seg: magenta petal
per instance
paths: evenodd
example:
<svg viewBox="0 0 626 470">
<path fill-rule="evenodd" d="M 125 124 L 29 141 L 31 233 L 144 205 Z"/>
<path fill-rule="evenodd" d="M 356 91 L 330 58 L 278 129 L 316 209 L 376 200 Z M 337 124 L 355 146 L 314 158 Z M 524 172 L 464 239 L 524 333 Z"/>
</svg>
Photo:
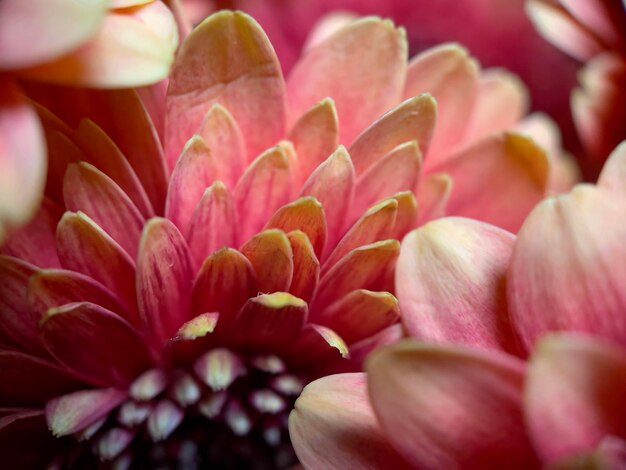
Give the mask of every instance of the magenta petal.
<svg viewBox="0 0 626 470">
<path fill-rule="evenodd" d="M 371 402 L 378 418 L 395 448 L 416 468 L 508 468 L 525 469 L 538 467 L 538 462 L 527 436 L 522 411 L 522 392 L 524 376 L 524 363 L 517 358 L 493 351 L 488 353 L 468 348 L 435 346 L 406 340 L 376 351 L 369 358 L 366 367 Z"/>
<path fill-rule="evenodd" d="M 142 235 L 137 262 L 137 292 L 140 316 L 145 327 L 156 341 L 164 341 L 173 336 L 181 325 L 191 317 L 190 307 L 193 276 L 188 246 L 178 230 L 168 219 L 154 218 L 147 222 Z"/>
<path fill-rule="evenodd" d="M 44 344 L 53 356 L 68 367 L 95 384 L 107 386 L 116 384 L 126 385 L 151 364 L 152 359 L 148 348 L 139 332 L 123 319 L 100 306 L 85 302 L 69 304 L 50 310 L 41 323 L 41 333 Z"/>
<path fill-rule="evenodd" d="M 18 409 L 11 410 L 5 415 L 0 417 L 0 455 L 2 455 L 2 463 L 5 468 L 14 469 L 33 469 L 46 468 L 58 452 L 58 441 L 48 430 L 43 410 Z M 32 452 L 35 447 L 37 452 Z"/>
<path fill-rule="evenodd" d="M 127 397 L 127 392 L 110 388 L 106 389 L 85 390 L 62 396 L 49 402 L 46 407 L 46 416 L 49 428 L 55 436 L 59 437 L 75 433 L 84 429 L 106 415 L 124 401 Z"/>
</svg>

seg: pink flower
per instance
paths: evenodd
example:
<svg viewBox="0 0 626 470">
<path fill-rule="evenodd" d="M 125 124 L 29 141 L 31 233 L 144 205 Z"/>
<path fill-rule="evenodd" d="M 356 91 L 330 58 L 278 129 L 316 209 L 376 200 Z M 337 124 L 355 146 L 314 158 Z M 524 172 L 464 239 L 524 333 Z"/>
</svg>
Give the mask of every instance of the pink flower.
<svg viewBox="0 0 626 470">
<path fill-rule="evenodd" d="M 626 306 L 625 235 L 626 143 L 622 143 L 606 163 L 597 185 L 579 185 L 569 194 L 547 199 L 533 210 L 517 236 L 486 224 L 462 218 L 438 219 L 414 231 L 404 238 L 396 272 L 396 291 L 400 302 L 403 326 L 411 339 L 377 350 L 366 360 L 366 374 L 341 374 L 320 379 L 305 387 L 290 417 L 290 429 L 295 450 L 304 467 L 344 467 L 349 461 L 351 468 L 385 468 L 392 461 L 394 468 L 538 468 L 541 463 L 571 465 L 576 461 L 621 468 L 625 465 L 626 434 L 623 396 L 626 365 L 626 323 L 622 314 Z M 354 406 L 345 412 L 347 402 Z"/>
<path fill-rule="evenodd" d="M 595 161 L 595 166 L 599 169 L 611 151 L 626 135 L 626 127 L 622 124 L 626 118 L 626 94 L 624 90 L 626 82 L 626 36 L 624 32 L 626 25 L 626 11 L 623 2 L 607 0 L 593 0 L 589 1 L 569 0 L 550 1 L 544 0 L 529 0 L 527 4 L 529 13 L 540 33 L 555 45 L 578 60 L 585 62 L 585 66 L 580 74 L 580 86 L 572 95 L 572 112 L 581 139 L 588 153 Z"/>
<path fill-rule="evenodd" d="M 45 182 L 46 162 L 46 147 L 44 133 L 33 106 L 23 95 L 17 80 L 21 79 L 102 88 L 138 86 L 156 82 L 167 75 L 177 43 L 177 32 L 173 16 L 161 1 L 129 0 L 106 1 L 102 0 L 3 0 L 0 7 L 0 136 L 0 242 L 4 239 L 8 228 L 22 225 L 30 219 L 40 204 Z"/>
<path fill-rule="evenodd" d="M 34 222 L 7 239 L 0 262 L 3 342 L 0 364 L 7 379 L 0 384 L 3 407 L 10 408 L 0 427 L 4 463 L 22 459 L 26 433 L 42 437 L 37 462 L 53 460 L 59 465 L 91 465 L 97 457 L 120 464 L 140 461 L 149 466 L 187 464 L 185 459 L 197 459 L 202 464 L 287 466 L 293 459 L 285 419 L 304 383 L 333 371 L 358 369 L 360 360 L 399 318 L 393 272 L 403 236 L 420 221 L 448 212 L 472 215 L 516 230 L 533 205 L 549 190 L 563 184 L 560 155 L 550 156 L 530 138 L 507 128 L 519 125 L 525 110 L 525 95 L 517 80 L 499 70 L 481 75 L 475 62 L 458 46 L 448 45 L 426 52 L 407 65 L 405 34 L 390 22 L 368 17 L 348 25 L 310 49 L 285 82 L 272 47 L 259 25 L 245 14 L 222 11 L 208 18 L 184 40 L 176 56 L 165 101 L 158 101 L 159 86 L 144 91 L 155 117 L 164 116 L 154 127 L 134 90 L 100 91 L 29 85 L 47 134 L 50 156 L 45 202 Z M 551 134 L 551 128 L 539 119 L 524 128 Z M 436 131 L 437 106 L 426 90 L 432 90 L 441 104 Z"/>
</svg>

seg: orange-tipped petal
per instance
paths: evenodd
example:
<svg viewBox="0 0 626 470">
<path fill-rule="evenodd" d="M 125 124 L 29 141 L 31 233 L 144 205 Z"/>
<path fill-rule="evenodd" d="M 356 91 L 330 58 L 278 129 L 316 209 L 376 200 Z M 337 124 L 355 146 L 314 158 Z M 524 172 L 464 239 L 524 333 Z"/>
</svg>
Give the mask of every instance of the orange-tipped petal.
<svg viewBox="0 0 626 470">
<path fill-rule="evenodd" d="M 117 315 L 98 305 L 90 303 L 73 303 L 49 310 L 43 318 L 40 326 L 43 342 L 47 349 L 57 360 L 94 384 L 103 385 L 126 385 L 152 364 L 152 360 L 149 351 L 140 333 L 124 320 Z"/>
<path fill-rule="evenodd" d="M 328 233 L 327 248 L 335 245 L 342 234 L 341 230 L 343 226 L 354 195 L 355 178 L 354 169 L 350 156 L 343 146 L 339 146 L 331 156 L 315 170 L 302 187 L 301 195 L 311 196 L 317 199 L 322 205 L 326 219 Z"/>
<path fill-rule="evenodd" d="M 63 267 L 89 276 L 116 294 L 125 310 L 129 315 L 128 319 L 133 325 L 138 326 L 135 284 L 135 262 L 122 248 L 118 243 L 114 240 L 92 220 L 81 212 L 76 213 L 66 212 L 60 221 L 57 228 L 57 250 Z"/>
<path fill-rule="evenodd" d="M 407 45 L 404 30 L 395 28 L 392 22 L 370 17 L 352 22 L 307 52 L 295 66 L 288 78 L 287 85 L 289 104 L 289 121 L 294 122 L 312 106 L 326 97 L 332 98 L 336 106 L 340 124 L 340 142 L 347 145 L 368 125 L 398 102 L 401 97 L 406 67 Z M 368 99 L 364 101 L 363 96 L 367 94 Z"/>
<path fill-rule="evenodd" d="M 441 162 L 453 146 L 460 142 L 466 134 L 467 123 L 475 102 L 478 86 L 478 66 L 465 49 L 456 44 L 445 44 L 429 49 L 413 58 L 408 67 L 406 84 L 403 95 L 408 98 L 423 93 L 430 93 L 437 103 L 437 122 L 428 154 L 424 151 L 426 166 Z"/>
<path fill-rule="evenodd" d="M 397 213 L 391 237 L 400 240 L 412 229 L 417 225 L 418 205 L 416 198 L 412 191 L 404 191 L 396 194 L 393 197 L 398 203 Z"/>
<path fill-rule="evenodd" d="M 286 234 L 290 242 L 293 255 L 293 264 L 294 266 L 293 277 L 288 291 L 295 296 L 300 298 L 307 302 L 311 300 L 317 288 L 319 282 L 320 272 L 320 264 L 308 236 L 305 232 L 299 230 L 295 230 Z"/>
<path fill-rule="evenodd" d="M 401 470 L 411 468 L 391 446 L 387 437 L 380 427 L 369 403 L 367 392 L 367 385 L 365 373 L 330 375 L 313 382 L 305 387 L 289 417 L 289 430 L 294 449 L 301 463 L 308 468 L 349 468 L 357 470 L 379 470 L 390 468 Z"/>
<path fill-rule="evenodd" d="M 322 324 L 331 328 L 341 336 L 348 345 L 355 342 L 374 335 L 397 321 L 400 313 L 397 299 L 388 292 L 375 292 L 364 289 L 360 289 L 351 292 L 328 307 L 318 315 L 310 320 Z"/>
<path fill-rule="evenodd" d="M 4 0 L 0 6 L 0 69 L 8 69 L 21 68 L 49 61 L 77 47 L 96 33 L 107 11 L 109 0 L 99 0 L 84 2 L 69 0 L 33 0 L 26 2 L 19 0 Z"/>
<path fill-rule="evenodd" d="M 264 228 L 274 228 L 289 232 L 295 230 L 299 230 L 305 233 L 313 247 L 316 255 L 321 256 L 326 242 L 327 234 L 326 222 L 323 207 L 314 197 L 303 197 L 280 208 L 271 218 Z"/>
<path fill-rule="evenodd" d="M 549 179 L 549 167 L 546 153 L 529 138 L 515 133 L 505 133 L 491 136 L 457 152 L 432 170 L 447 173 L 453 178 L 454 185 L 446 207 L 447 214 L 473 218 L 497 225 L 512 232 L 516 232 L 530 211 L 546 195 Z"/>
<path fill-rule="evenodd" d="M 298 156 L 300 180 L 304 180 L 325 160 L 329 157 L 339 144 L 339 124 L 334 102 L 331 98 L 325 98 L 315 105 L 302 115 L 289 131 L 287 137 L 293 144 Z"/>
<path fill-rule="evenodd" d="M 399 241 L 393 240 L 385 240 L 356 248 L 347 254 L 338 262 L 322 277 L 314 303 L 314 308 L 319 309 L 323 308 L 352 291 L 358 289 L 366 289 L 376 291 L 393 291 L 393 274 L 400 247 Z"/>
<path fill-rule="evenodd" d="M 419 206 L 419 212 L 418 225 L 422 225 L 431 220 L 444 216 L 447 211 L 447 206 L 454 184 L 452 177 L 446 173 L 436 173 L 425 177 L 419 184 L 417 195 L 417 199 Z"/>
<path fill-rule="evenodd" d="M 366 171 L 357 181 L 355 192 L 355 200 L 351 209 L 352 215 L 361 213 L 373 204 L 398 192 L 415 189 L 418 179 L 422 162 L 421 154 L 416 141 L 411 141 L 398 146 Z"/>
<path fill-rule="evenodd" d="M 236 220 L 232 196 L 221 181 L 216 181 L 206 190 L 195 208 L 189 224 L 187 240 L 189 244 L 191 255 L 195 266 L 200 266 L 207 257 L 218 249 L 225 247 L 234 247 L 236 243 Z"/>
<path fill-rule="evenodd" d="M 68 210 L 75 212 L 82 211 L 93 220 L 123 248 L 133 259 L 136 255 L 138 244 L 144 222 L 144 218 L 130 199 L 114 181 L 91 164 L 81 162 L 69 165 L 64 179 L 63 190 L 65 205 Z"/>
<path fill-rule="evenodd" d="M 403 309 L 402 321 L 409 335 L 427 341 L 449 343 L 465 343 L 475 346 L 517 353 L 519 348 L 511 326 L 506 299 L 506 275 L 515 237 L 502 229 L 469 219 L 453 218 L 443 218 L 429 223 L 412 232 L 404 238 L 396 270 L 396 290 Z"/>
<path fill-rule="evenodd" d="M 307 303 L 303 300 L 285 292 L 276 292 L 269 294 L 262 294 L 248 300 L 237 316 L 232 326 L 232 333 L 235 342 L 243 346 L 263 349 L 278 345 L 283 346 L 292 341 L 299 334 L 305 323 L 308 311 Z"/>
<path fill-rule="evenodd" d="M 195 279 L 193 290 L 193 311 L 197 314 L 208 312 L 220 312 L 219 322 L 222 323 L 232 318 L 249 298 L 257 293 L 254 270 L 247 258 L 238 251 L 231 248 L 223 248 L 214 253 L 205 260 Z"/>
<path fill-rule="evenodd" d="M 356 170 L 359 175 L 363 173 L 374 164 L 382 159 L 400 145 L 412 141 L 416 141 L 421 155 L 426 155 L 435 129 L 435 123 L 437 119 L 437 103 L 430 94 L 426 93 L 408 99 L 401 103 L 378 119 L 360 134 L 349 148 Z"/>
<path fill-rule="evenodd" d="M 336 366 L 341 366 L 345 359 L 349 359 L 350 355 L 349 349 L 342 338 L 334 331 L 328 327 L 311 323 L 307 323 L 296 340 L 291 344 L 285 354 L 289 359 L 289 363 L 296 367 L 310 367 L 315 364 L 316 367 L 324 368 L 324 363 L 328 364 L 331 371 L 337 371 Z"/>
<path fill-rule="evenodd" d="M 167 120 L 169 124 L 166 145 L 168 155 L 179 153 L 184 143 L 197 129 L 203 117 L 214 103 L 222 104 L 233 116 L 245 138 L 248 158 L 253 158 L 262 151 L 274 144 L 284 135 L 285 119 L 284 84 L 279 62 L 269 41 L 260 26 L 250 17 L 242 12 L 220 11 L 205 19 L 182 43 L 173 66 L 167 100 Z"/>
<path fill-rule="evenodd" d="M 24 224 L 34 215 L 41 200 L 45 183 L 46 165 L 46 145 L 42 128 L 34 109 L 21 94 L 16 84 L 3 77 L 0 81 L 0 243 L 5 239 L 7 226 Z M 8 4 L 16 4 L 13 8 L 19 8 L 17 2 L 12 1 Z M 6 6 L 4 1 L 0 11 Z"/>
<path fill-rule="evenodd" d="M 128 11 L 112 11 L 106 15 L 96 33 L 92 38 L 75 50 L 55 60 L 20 71 L 20 75 L 35 80 L 74 86 L 87 86 L 93 88 L 130 88 L 157 82 L 167 76 L 178 44 L 178 39 L 175 21 L 169 9 L 160 1 L 155 1 Z"/>
<path fill-rule="evenodd" d="M 196 207 L 205 191 L 219 176 L 211 150 L 199 135 L 193 135 L 186 144 L 171 174 L 165 208 L 165 216 L 172 221 L 185 236 L 188 232 L 190 220 Z"/>
<path fill-rule="evenodd" d="M 623 439 L 626 435 L 623 424 L 626 417 L 626 409 L 621 392 L 626 386 L 626 353 L 620 348 L 595 338 L 569 334 L 553 334 L 542 339 L 537 345 L 529 363 L 525 392 L 527 421 L 534 444 L 541 456 L 548 461 L 593 451 L 607 435 L 614 435 Z"/>
<path fill-rule="evenodd" d="M 521 361 L 511 356 L 495 352 L 486 353 L 471 349 L 434 346 L 407 340 L 379 350 L 370 356 L 366 363 L 370 399 L 379 421 L 396 449 L 416 468 L 462 468 L 470 463 L 477 468 L 534 468 L 538 466 L 538 460 L 527 437 L 522 412 L 522 391 L 525 367 Z"/>
<path fill-rule="evenodd" d="M 292 179 L 292 169 L 286 151 L 280 146 L 275 146 L 262 153 L 246 170 L 234 190 L 235 205 L 239 218 L 238 235 L 241 241 L 246 239 L 256 233 L 263 227 L 274 211 L 284 204 L 289 201 L 291 195 Z"/>
<path fill-rule="evenodd" d="M 153 218 L 146 223 L 141 238 L 137 259 L 137 295 L 140 316 L 145 327 L 157 343 L 173 336 L 182 324 L 190 318 L 190 304 L 193 275 L 188 247 L 182 235 L 169 220 L 161 218 Z"/>
<path fill-rule="evenodd" d="M 293 254 L 289 240 L 283 231 L 276 229 L 269 229 L 258 234 L 245 243 L 241 248 L 241 253 L 249 259 L 256 275 L 258 291 L 262 293 L 271 293 L 277 291 L 287 291 L 293 278 Z"/>
<path fill-rule="evenodd" d="M 227 109 L 216 103 L 209 109 L 196 133 L 202 137 L 213 156 L 214 164 L 220 177 L 229 188 L 234 188 L 245 167 L 247 160 L 244 137 L 237 123 Z"/>
<path fill-rule="evenodd" d="M 533 210 L 520 231 L 513 253 L 508 280 L 508 297 L 514 321 L 529 349 L 538 337 L 549 330 L 573 330 L 594 333 L 614 339 L 620 343 L 626 340 L 626 325 L 623 320 L 623 312 L 626 307 L 626 294 L 620 286 L 626 277 L 626 252 L 623 241 L 626 234 L 626 227 L 620 221 L 624 220 L 623 195 L 614 193 L 609 182 L 619 174 L 605 172 L 599 186 L 579 185 L 569 194 L 547 199 Z M 626 153 L 618 150 L 605 167 L 617 170 L 626 166 Z"/>
<path fill-rule="evenodd" d="M 596 36 L 588 31 L 561 6 L 549 0 L 529 0 L 526 4 L 527 14 L 541 35 L 557 47 L 578 60 L 585 61 L 602 51 L 603 45 Z"/>
<path fill-rule="evenodd" d="M 528 92 L 523 83 L 518 77 L 502 69 L 491 69 L 485 71 L 481 74 L 476 101 L 472 112 L 470 121 L 467 126 L 466 136 L 474 140 L 484 137 L 492 133 L 514 127 L 528 111 L 529 105 L 529 99 Z"/>
</svg>

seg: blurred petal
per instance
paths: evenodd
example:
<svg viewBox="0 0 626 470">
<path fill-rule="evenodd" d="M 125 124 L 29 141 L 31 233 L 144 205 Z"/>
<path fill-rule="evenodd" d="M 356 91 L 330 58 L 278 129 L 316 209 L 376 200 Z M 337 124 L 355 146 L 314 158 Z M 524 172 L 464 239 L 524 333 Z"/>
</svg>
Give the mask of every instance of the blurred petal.
<svg viewBox="0 0 626 470">
<path fill-rule="evenodd" d="M 541 456 L 549 461 L 592 451 L 609 434 L 626 438 L 626 405 L 623 400 L 623 391 L 626 387 L 626 354 L 622 349 L 598 339 L 581 335 L 553 334 L 540 341 L 531 357 L 525 391 L 527 420 L 533 441 Z"/>
<path fill-rule="evenodd" d="M 109 0 L 96 0 L 85 2 L 70 0 L 3 0 L 0 6 L 0 69 L 20 68 L 50 61 L 78 46 L 96 33 L 107 11 Z"/>
<path fill-rule="evenodd" d="M 129 88 L 157 82 L 167 76 L 178 42 L 176 24 L 170 11 L 161 1 L 155 1 L 127 12 L 110 12 L 104 19 L 95 35 L 76 50 L 51 62 L 20 71 L 20 75 L 31 79 L 60 84 L 98 88 Z"/>
<path fill-rule="evenodd" d="M 428 171 L 447 172 L 453 180 L 454 184 L 446 209 L 447 214 L 478 219 L 501 227 L 512 232 L 516 232 L 529 212 L 546 195 L 549 173 L 549 166 L 545 152 L 528 137 L 512 133 L 504 133 L 488 137 L 457 152 L 443 163 Z"/>
<path fill-rule="evenodd" d="M 418 225 L 422 225 L 430 220 L 444 216 L 447 212 L 446 208 L 454 185 L 454 183 L 450 175 L 446 173 L 436 173 L 422 178 L 419 184 L 417 195 L 419 207 L 419 216 Z"/>
<path fill-rule="evenodd" d="M 3 77 L 0 81 L 0 243 L 6 236 L 7 226 L 24 224 L 34 215 L 41 200 L 45 183 L 46 163 L 46 147 L 43 131 L 35 111 L 22 95 L 16 84 Z M 9 8 L 22 9 L 17 3 L 25 3 L 11 0 L 8 4 Z M 5 6 L 4 1 L 0 7 L 0 17 Z M 6 21 L 0 20 L 0 30 Z"/>
<path fill-rule="evenodd" d="M 396 271 L 396 290 L 403 309 L 402 321 L 409 336 L 433 342 L 460 343 L 491 349 L 498 349 L 515 354 L 521 352 L 511 325 L 506 300 L 506 276 L 515 236 L 496 227 L 469 219 L 443 218 L 429 223 L 412 232 L 404 238 Z"/>
<path fill-rule="evenodd" d="M 173 67 L 168 93 L 167 108 L 168 134 L 166 138 L 166 155 L 178 154 L 184 143 L 197 129 L 203 117 L 215 102 L 222 105 L 232 114 L 246 140 L 248 159 L 255 158 L 259 153 L 277 142 L 283 136 L 285 123 L 284 83 L 280 66 L 273 49 L 262 29 L 252 18 L 241 12 L 220 11 L 204 20 L 182 43 Z"/>
<path fill-rule="evenodd" d="M 289 431 L 294 448 L 301 463 L 308 468 L 348 468 L 356 470 L 393 468 L 399 470 L 411 467 L 397 454 L 380 428 L 368 400 L 365 373 L 330 375 L 310 383 L 299 397 L 289 418 Z"/>
<path fill-rule="evenodd" d="M 400 100 L 406 67 L 407 45 L 404 30 L 396 29 L 392 22 L 370 17 L 352 22 L 306 53 L 295 66 L 289 76 L 287 83 L 290 122 L 294 122 L 312 106 L 327 97 L 333 98 L 336 106 L 340 124 L 340 142 L 347 145 L 370 123 L 389 109 Z M 368 94 L 368 99 L 363 101 L 364 94 Z"/>
<path fill-rule="evenodd" d="M 536 468 L 538 462 L 527 436 L 522 414 L 522 390 L 524 375 L 524 364 L 514 357 L 495 352 L 486 353 L 460 347 L 456 348 L 426 345 L 407 340 L 379 350 L 371 355 L 366 364 L 371 402 L 381 425 L 398 451 L 416 468 L 462 468 L 470 464 L 478 468 Z"/>
</svg>

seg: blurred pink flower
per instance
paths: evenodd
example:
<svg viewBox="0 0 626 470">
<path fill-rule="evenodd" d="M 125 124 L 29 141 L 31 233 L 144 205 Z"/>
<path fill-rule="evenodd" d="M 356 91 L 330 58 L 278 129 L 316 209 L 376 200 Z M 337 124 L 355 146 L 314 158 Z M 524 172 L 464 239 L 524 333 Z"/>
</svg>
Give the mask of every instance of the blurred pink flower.
<svg viewBox="0 0 626 470">
<path fill-rule="evenodd" d="M 540 33 L 559 48 L 585 64 L 579 76 L 580 86 L 572 95 L 571 103 L 574 120 L 586 150 L 595 162 L 596 173 L 616 145 L 626 137 L 626 69 L 626 8 L 623 2 L 616 0 L 528 0 L 527 5 L 529 13 Z"/>
<path fill-rule="evenodd" d="M 385 468 L 393 461 L 394 468 L 538 468 L 542 464 L 594 464 L 621 469 L 626 463 L 626 408 L 622 399 L 626 384 L 626 319 L 626 250 L 623 243 L 626 232 L 626 142 L 619 146 L 606 163 L 597 185 L 579 185 L 569 194 L 547 199 L 532 211 L 517 237 L 493 226 L 462 218 L 439 219 L 415 230 L 404 238 L 396 272 L 396 287 L 404 330 L 413 338 L 374 352 L 366 361 L 366 374 L 341 374 L 320 379 L 305 387 L 290 417 L 290 429 L 296 453 L 306 468 L 326 467 Z M 530 354 L 528 366 L 523 360 Z"/>
<path fill-rule="evenodd" d="M 17 80 L 21 79 L 102 88 L 137 86 L 156 82 L 167 75 L 177 43 L 177 33 L 173 17 L 169 11 L 160 1 L 140 0 L 3 0 L 0 5 L 0 242 L 4 239 L 8 228 L 22 225 L 30 219 L 40 204 L 45 182 L 46 162 L 46 147 L 43 131 L 33 106 L 23 95 Z"/>
<path fill-rule="evenodd" d="M 163 116 L 156 129 L 134 90 L 100 91 L 28 84 L 27 91 L 37 104 L 51 152 L 44 205 L 33 222 L 7 239 L 0 258 L 0 325 L 4 346 L 0 354 L 2 407 L 8 410 L 0 425 L 3 462 L 21 461 L 34 435 L 43 439 L 33 459 L 55 458 L 58 465 L 90 465 L 95 459 L 185 466 L 188 458 L 240 467 L 255 462 L 272 467 L 288 465 L 292 456 L 285 427 L 287 414 L 304 383 L 333 371 L 359 368 L 359 361 L 398 320 L 393 272 L 400 247 L 398 240 L 421 221 L 449 212 L 476 216 L 515 231 L 544 193 L 569 185 L 569 174 L 557 147 L 553 157 L 522 133 L 506 129 L 518 126 L 546 141 L 546 147 L 554 151 L 553 128 L 539 117 L 523 122 L 526 94 L 517 80 L 500 70 L 480 74 L 476 64 L 459 46 L 447 45 L 428 51 L 408 64 L 405 34 L 390 22 L 370 17 L 349 24 L 310 48 L 285 81 L 271 44 L 258 24 L 244 13 L 223 11 L 209 17 L 184 40 L 175 58 L 165 101 L 157 99 L 163 83 L 143 92 L 155 117 Z M 439 116 L 434 98 L 423 90 L 431 90 L 439 99 Z"/>
</svg>

